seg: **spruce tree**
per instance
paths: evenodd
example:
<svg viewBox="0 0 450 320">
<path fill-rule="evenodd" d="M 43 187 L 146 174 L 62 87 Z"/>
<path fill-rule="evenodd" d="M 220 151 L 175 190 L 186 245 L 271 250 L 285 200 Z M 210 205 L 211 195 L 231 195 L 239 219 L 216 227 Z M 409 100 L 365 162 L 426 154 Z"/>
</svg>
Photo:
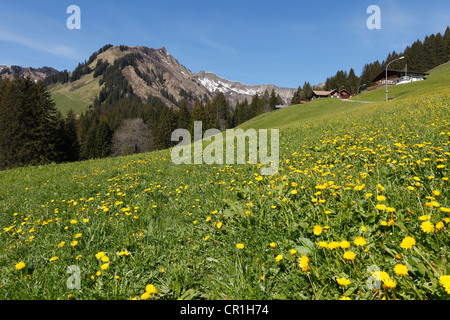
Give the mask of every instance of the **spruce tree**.
<svg viewBox="0 0 450 320">
<path fill-rule="evenodd" d="M 44 83 L 40 81 L 36 83 L 29 78 L 24 79 L 17 76 L 13 81 L 5 80 L 0 85 L 0 168 L 9 168 L 26 165 L 36 165 L 48 163 L 54 161 L 58 161 L 58 156 L 56 152 L 56 144 L 55 133 L 57 128 L 56 113 L 56 108 Z"/>
<path fill-rule="evenodd" d="M 301 96 L 302 90 L 301 86 L 299 86 L 291 99 L 291 100 L 290 104 L 292 105 L 299 104 L 301 100 Z"/>
<path fill-rule="evenodd" d="M 104 158 L 110 155 L 111 151 L 111 143 L 113 132 L 110 127 L 106 120 L 102 120 L 97 128 L 95 138 L 95 157 L 98 158 Z"/>
</svg>

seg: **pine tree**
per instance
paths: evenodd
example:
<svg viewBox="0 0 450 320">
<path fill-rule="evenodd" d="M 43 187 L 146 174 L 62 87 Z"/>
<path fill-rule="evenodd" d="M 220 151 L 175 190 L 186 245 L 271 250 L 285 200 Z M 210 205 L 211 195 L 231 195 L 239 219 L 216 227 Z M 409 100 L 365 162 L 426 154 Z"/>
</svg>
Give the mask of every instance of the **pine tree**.
<svg viewBox="0 0 450 320">
<path fill-rule="evenodd" d="M 230 127 L 231 121 L 231 114 L 229 104 L 224 94 L 220 92 L 213 98 L 212 102 L 212 106 L 213 108 L 216 112 L 216 114 L 218 121 L 219 126 L 215 127 L 211 127 L 214 128 L 219 129 L 222 131 Z"/>
<path fill-rule="evenodd" d="M 275 110 L 277 105 L 281 105 L 283 103 L 281 98 L 280 96 L 276 94 L 274 89 L 272 89 L 272 92 L 271 92 L 269 104 L 270 110 Z"/>
<path fill-rule="evenodd" d="M 356 93 L 358 86 L 359 80 L 355 73 L 353 68 L 351 68 L 348 74 L 347 83 L 351 94 L 356 94 Z"/>
<path fill-rule="evenodd" d="M 90 125 L 82 141 L 81 149 L 80 154 L 80 158 L 84 160 L 87 159 L 91 159 L 96 157 L 96 141 L 97 125 L 97 121 L 93 120 Z"/>
<path fill-rule="evenodd" d="M 206 104 L 204 115 L 205 115 L 205 120 L 203 124 L 203 130 L 212 129 L 218 129 L 220 125 L 219 120 L 217 116 L 217 112 L 212 101 L 211 101 Z"/>
<path fill-rule="evenodd" d="M 155 141 L 154 141 L 156 149 L 164 149 L 170 147 L 172 144 L 171 138 L 171 134 L 175 129 L 176 121 L 175 116 L 171 108 L 165 108 L 161 114 L 155 131 Z"/>
<path fill-rule="evenodd" d="M 111 151 L 111 142 L 113 133 L 109 125 L 108 125 L 107 121 L 103 120 L 99 123 L 99 124 L 96 131 L 95 140 L 95 157 L 98 158 L 104 158 L 110 155 Z"/>
<path fill-rule="evenodd" d="M 188 129 L 191 121 L 191 116 L 188 107 L 188 103 L 186 99 L 182 99 L 180 103 L 179 107 L 177 111 L 177 115 L 178 125 L 177 123 L 178 128 L 183 128 Z"/>
<path fill-rule="evenodd" d="M 447 26 L 447 28 L 444 34 L 445 50 L 447 54 L 446 61 L 449 61 L 450 59 L 450 27 Z"/>
<path fill-rule="evenodd" d="M 1 169 L 27 165 L 34 165 L 43 164 L 58 160 L 58 156 L 56 148 L 55 133 L 57 129 L 56 110 L 55 106 L 45 85 L 42 81 L 36 83 L 29 78 L 22 79 L 17 76 L 13 81 L 5 80 L 0 85 L 0 167 Z"/>
<path fill-rule="evenodd" d="M 312 96 L 313 92 L 312 88 L 310 84 L 310 83 L 305 81 L 301 95 L 301 101 L 309 101 Z"/>
<path fill-rule="evenodd" d="M 72 109 L 70 109 L 66 116 L 64 123 L 64 147 L 63 151 L 64 157 L 64 161 L 70 161 L 68 162 L 77 161 L 79 158 L 80 146 L 77 137 L 77 123 L 76 116 Z"/>
<path fill-rule="evenodd" d="M 298 88 L 291 99 L 291 103 L 290 104 L 292 105 L 299 104 L 301 100 L 301 97 L 302 89 L 300 85 Z"/>
</svg>

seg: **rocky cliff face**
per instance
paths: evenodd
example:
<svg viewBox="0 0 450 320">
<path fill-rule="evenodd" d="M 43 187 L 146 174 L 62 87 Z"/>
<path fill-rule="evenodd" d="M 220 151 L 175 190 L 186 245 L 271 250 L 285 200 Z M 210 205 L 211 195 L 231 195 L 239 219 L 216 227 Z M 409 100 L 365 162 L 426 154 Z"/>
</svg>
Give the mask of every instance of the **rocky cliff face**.
<svg viewBox="0 0 450 320">
<path fill-rule="evenodd" d="M 210 72 L 206 72 L 202 71 L 194 74 L 188 69 L 182 65 L 163 47 L 159 49 L 155 49 L 142 46 L 133 47 L 123 46 L 113 46 L 98 56 L 91 66 L 93 69 L 99 58 L 105 60 L 112 64 L 115 60 L 127 54 L 133 53 L 139 55 L 136 64 L 137 68 L 130 66 L 125 67 L 122 72 L 127 80 L 131 84 L 134 93 L 144 99 L 150 95 L 158 97 L 163 100 L 166 104 L 173 106 L 179 101 L 184 98 L 190 100 L 205 101 L 214 97 L 217 93 L 222 92 L 229 101 L 231 106 L 234 107 L 238 101 L 242 101 L 246 98 L 250 101 L 255 94 L 264 95 L 266 89 L 270 95 L 272 90 L 279 94 L 285 104 L 289 103 L 296 90 L 289 88 L 280 88 L 270 84 L 262 85 L 250 86 L 234 81 L 230 81 L 220 77 Z"/>
<path fill-rule="evenodd" d="M 8 78 L 12 80 L 17 74 L 21 77 L 30 77 L 32 81 L 44 80 L 48 75 L 57 73 L 58 71 L 56 69 L 49 67 L 36 68 L 15 66 L 11 66 L 9 67 L 5 65 L 0 65 L 0 78 L 3 79 Z"/>
<path fill-rule="evenodd" d="M 106 51 L 98 55 L 97 59 L 91 64 L 91 68 L 95 68 L 96 63 L 100 59 L 107 61 L 111 64 L 117 59 L 129 54 L 135 54 L 136 56 L 133 66 L 129 65 L 122 69 L 122 73 L 127 81 L 132 87 L 134 93 L 145 101 L 149 95 L 161 98 L 168 106 L 175 106 L 177 102 L 184 98 L 188 100 L 195 100 L 199 101 L 211 99 L 212 97 L 211 93 L 194 78 L 192 72 L 178 62 L 173 56 L 168 53 L 164 47 L 156 49 L 140 46 L 136 47 L 120 46 L 113 46 Z"/>
</svg>

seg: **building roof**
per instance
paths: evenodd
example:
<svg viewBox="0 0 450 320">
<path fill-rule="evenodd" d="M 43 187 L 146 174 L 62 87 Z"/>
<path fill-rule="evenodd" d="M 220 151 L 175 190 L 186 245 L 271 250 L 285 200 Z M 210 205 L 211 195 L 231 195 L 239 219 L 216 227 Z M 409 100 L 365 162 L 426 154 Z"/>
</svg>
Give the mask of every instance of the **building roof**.
<svg viewBox="0 0 450 320">
<path fill-rule="evenodd" d="M 327 96 L 331 94 L 335 91 L 337 90 L 326 91 L 314 90 L 313 89 L 313 94 L 320 96 Z"/>
<path fill-rule="evenodd" d="M 395 70 L 389 69 L 387 70 L 388 76 L 389 77 L 398 75 L 396 76 L 398 76 L 402 75 L 406 73 L 409 75 L 423 75 L 421 76 L 429 75 L 429 73 L 426 73 L 408 70 L 405 68 L 401 70 Z M 372 82 L 376 82 L 378 81 L 386 78 L 386 70 L 382 70 L 373 80 L 372 78 Z"/>
</svg>

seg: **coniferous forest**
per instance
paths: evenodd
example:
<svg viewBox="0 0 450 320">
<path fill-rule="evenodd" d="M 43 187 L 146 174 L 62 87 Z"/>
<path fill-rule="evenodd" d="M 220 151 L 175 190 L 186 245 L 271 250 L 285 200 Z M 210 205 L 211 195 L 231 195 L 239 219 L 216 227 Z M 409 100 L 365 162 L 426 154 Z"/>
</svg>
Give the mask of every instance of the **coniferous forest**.
<svg viewBox="0 0 450 320">
<path fill-rule="evenodd" d="M 210 101 L 190 101 L 183 99 L 177 102 L 178 109 L 170 108 L 159 98 L 151 96 L 144 102 L 134 94 L 119 70 L 121 61 L 116 65 L 106 69 L 103 80 L 107 84 L 90 109 L 79 116 L 70 111 L 64 118 L 57 109 L 44 82 L 40 81 L 36 83 L 27 78 L 16 77 L 13 81 L 6 79 L 0 83 L 0 170 L 28 165 L 38 165 L 54 162 L 58 163 L 131 154 L 169 148 L 179 143 L 170 141 L 173 130 L 180 128 L 189 129 L 192 135 L 194 121 L 202 121 L 202 131 L 213 128 L 224 130 L 234 127 L 261 113 L 274 110 L 276 105 L 281 104 L 281 98 L 273 92 L 261 96 L 255 95 L 250 103 L 246 100 L 238 104 L 233 112 L 223 94 L 219 93 Z"/>
<path fill-rule="evenodd" d="M 349 71 L 343 70 L 336 71 L 336 74 L 327 78 L 323 90 L 330 90 L 344 88 L 348 90 L 353 95 L 357 94 L 358 86 L 366 85 L 360 88 L 362 90 L 373 85 L 372 80 L 378 74 L 385 69 L 388 63 L 404 55 L 404 60 L 393 62 L 388 68 L 396 70 L 404 69 L 406 62 L 408 70 L 420 72 L 425 72 L 450 60 L 450 27 L 447 27 L 444 34 L 439 33 L 426 36 L 423 41 L 417 40 L 411 45 L 406 47 L 404 51 L 398 53 L 394 51 L 388 54 L 385 60 L 381 62 L 378 60 L 364 65 L 359 78 L 352 67 Z M 303 87 L 299 87 L 291 102 L 295 104 L 308 99 L 311 93 L 311 86 L 307 81 Z"/>
<path fill-rule="evenodd" d="M 282 104 L 281 97 L 274 92 L 265 92 L 263 96 L 254 95 L 251 100 L 240 101 L 233 109 L 221 92 L 212 99 L 192 99 L 187 91 L 179 94 L 183 97 L 179 101 L 166 92 L 163 96 L 173 102 L 178 108 L 168 107 L 160 98 L 149 96 L 145 102 L 135 94 L 120 70 L 127 66 L 133 66 L 138 73 L 135 63 L 139 56 L 128 54 L 110 64 L 99 59 L 94 71 L 88 67 L 100 53 L 112 46 L 108 44 L 92 55 L 89 60 L 79 64 L 71 74 L 66 70 L 49 76 L 43 81 L 36 82 L 18 77 L 0 82 L 0 170 L 22 166 L 75 161 L 124 155 L 168 148 L 178 143 L 170 141 L 173 130 L 180 128 L 188 129 L 193 134 L 193 121 L 202 121 L 202 130 L 216 128 L 222 130 L 235 127 L 260 114 L 274 110 L 277 105 Z M 365 65 L 359 78 L 353 68 L 348 72 L 341 70 L 326 80 L 324 91 L 342 87 L 346 88 L 354 95 L 361 84 L 370 85 L 373 77 L 383 70 L 390 61 L 404 55 L 408 64 L 408 70 L 424 72 L 449 60 L 450 46 L 450 29 L 448 26 L 444 35 L 439 34 L 427 36 L 423 42 L 418 40 L 401 53 L 391 52 L 384 62 L 376 61 Z M 63 117 L 52 100 L 48 88 L 51 84 L 73 82 L 92 71 L 94 77 L 100 77 L 100 84 L 105 84 L 101 92 L 87 111 L 79 115 L 70 112 Z M 309 99 L 314 88 L 306 81 L 293 96 L 291 104 L 296 104 Z M 390 66 L 394 69 L 404 68 L 404 62 L 396 62 Z M 143 74 L 137 74 L 145 81 L 152 81 Z"/>
</svg>

